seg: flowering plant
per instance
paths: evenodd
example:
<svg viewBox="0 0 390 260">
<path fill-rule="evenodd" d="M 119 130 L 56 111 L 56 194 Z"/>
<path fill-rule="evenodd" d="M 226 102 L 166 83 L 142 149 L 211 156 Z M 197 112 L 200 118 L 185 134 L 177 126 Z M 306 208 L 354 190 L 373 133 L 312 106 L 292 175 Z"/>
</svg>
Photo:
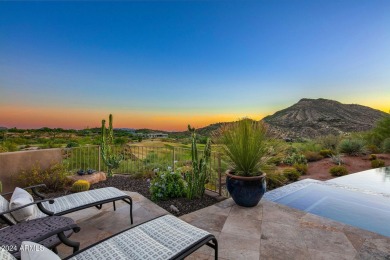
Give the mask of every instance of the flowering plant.
<svg viewBox="0 0 390 260">
<path fill-rule="evenodd" d="M 165 200 L 171 198 L 183 197 L 186 193 L 185 192 L 187 185 L 180 173 L 172 171 L 170 168 L 166 171 L 162 171 L 156 172 L 156 176 L 150 183 L 150 187 L 151 197 L 153 201 L 161 200 Z"/>
</svg>

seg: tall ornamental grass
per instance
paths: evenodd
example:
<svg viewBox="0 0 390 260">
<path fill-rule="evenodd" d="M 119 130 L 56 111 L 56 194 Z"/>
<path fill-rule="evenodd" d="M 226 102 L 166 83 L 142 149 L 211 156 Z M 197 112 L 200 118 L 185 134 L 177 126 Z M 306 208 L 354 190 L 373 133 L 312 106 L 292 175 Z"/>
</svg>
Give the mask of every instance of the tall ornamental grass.
<svg viewBox="0 0 390 260">
<path fill-rule="evenodd" d="M 263 122 L 258 122 L 246 118 L 234 123 L 223 126 L 217 135 L 217 140 L 222 144 L 222 148 L 225 154 L 227 155 L 231 162 L 230 166 L 233 174 L 241 176 L 256 176 L 261 175 L 260 167 L 264 164 L 266 155 L 268 151 L 267 134 L 267 129 Z"/>
</svg>

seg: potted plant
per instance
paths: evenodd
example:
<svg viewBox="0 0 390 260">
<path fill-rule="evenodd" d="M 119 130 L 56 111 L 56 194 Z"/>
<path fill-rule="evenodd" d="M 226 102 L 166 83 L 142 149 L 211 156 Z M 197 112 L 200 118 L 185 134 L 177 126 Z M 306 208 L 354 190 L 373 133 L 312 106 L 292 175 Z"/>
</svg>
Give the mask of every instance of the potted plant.
<svg viewBox="0 0 390 260">
<path fill-rule="evenodd" d="M 218 133 L 218 140 L 222 146 L 222 151 L 230 159 L 230 168 L 226 172 L 226 181 L 227 189 L 232 197 L 236 204 L 246 207 L 251 207 L 256 206 L 262 197 L 266 190 L 266 174 L 262 172 L 260 168 L 266 160 L 266 156 L 269 149 L 267 129 L 263 122 L 259 122 L 246 118 L 230 124 L 224 125 Z"/>
</svg>

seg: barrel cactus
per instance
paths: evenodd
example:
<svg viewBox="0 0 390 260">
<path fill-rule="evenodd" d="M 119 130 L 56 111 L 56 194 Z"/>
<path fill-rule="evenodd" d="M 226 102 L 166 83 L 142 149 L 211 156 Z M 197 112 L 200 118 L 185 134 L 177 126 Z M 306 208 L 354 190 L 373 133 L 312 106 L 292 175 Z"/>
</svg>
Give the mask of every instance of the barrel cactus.
<svg viewBox="0 0 390 260">
<path fill-rule="evenodd" d="M 72 189 L 71 187 L 72 192 L 80 192 L 89 190 L 90 186 L 90 183 L 88 181 L 84 180 L 79 180 L 74 183 L 73 182 Z"/>
</svg>

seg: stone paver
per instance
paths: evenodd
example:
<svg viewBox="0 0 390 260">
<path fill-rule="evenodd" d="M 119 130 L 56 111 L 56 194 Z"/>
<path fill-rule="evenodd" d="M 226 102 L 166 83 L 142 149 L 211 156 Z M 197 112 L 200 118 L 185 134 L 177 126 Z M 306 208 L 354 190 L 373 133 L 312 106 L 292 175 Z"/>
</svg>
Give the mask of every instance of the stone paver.
<svg viewBox="0 0 390 260">
<path fill-rule="evenodd" d="M 248 208 L 237 206 L 230 198 L 207 208 L 182 216 L 181 219 L 193 225 L 206 230 L 215 235 L 219 244 L 219 259 L 223 260 L 252 259 L 327 259 L 390 259 L 390 238 L 374 233 L 356 228 L 308 213 L 297 210 L 263 199 L 256 207 Z M 93 208 L 66 215 L 75 219 L 81 228 L 80 232 L 73 235 L 72 239 L 81 242 L 81 248 L 85 247 L 130 227 L 129 206 L 122 202 L 118 202 L 116 211 L 112 211 L 112 204 L 104 205 L 102 211 Z M 166 211 L 137 193 L 128 192 L 133 199 L 134 203 L 133 210 L 134 224 L 138 224 L 160 215 L 166 214 Z M 194 260 L 214 259 L 214 250 L 206 246 L 203 246 L 186 259 Z M 71 254 L 71 250 L 64 245 L 58 248 L 61 257 Z"/>
</svg>

